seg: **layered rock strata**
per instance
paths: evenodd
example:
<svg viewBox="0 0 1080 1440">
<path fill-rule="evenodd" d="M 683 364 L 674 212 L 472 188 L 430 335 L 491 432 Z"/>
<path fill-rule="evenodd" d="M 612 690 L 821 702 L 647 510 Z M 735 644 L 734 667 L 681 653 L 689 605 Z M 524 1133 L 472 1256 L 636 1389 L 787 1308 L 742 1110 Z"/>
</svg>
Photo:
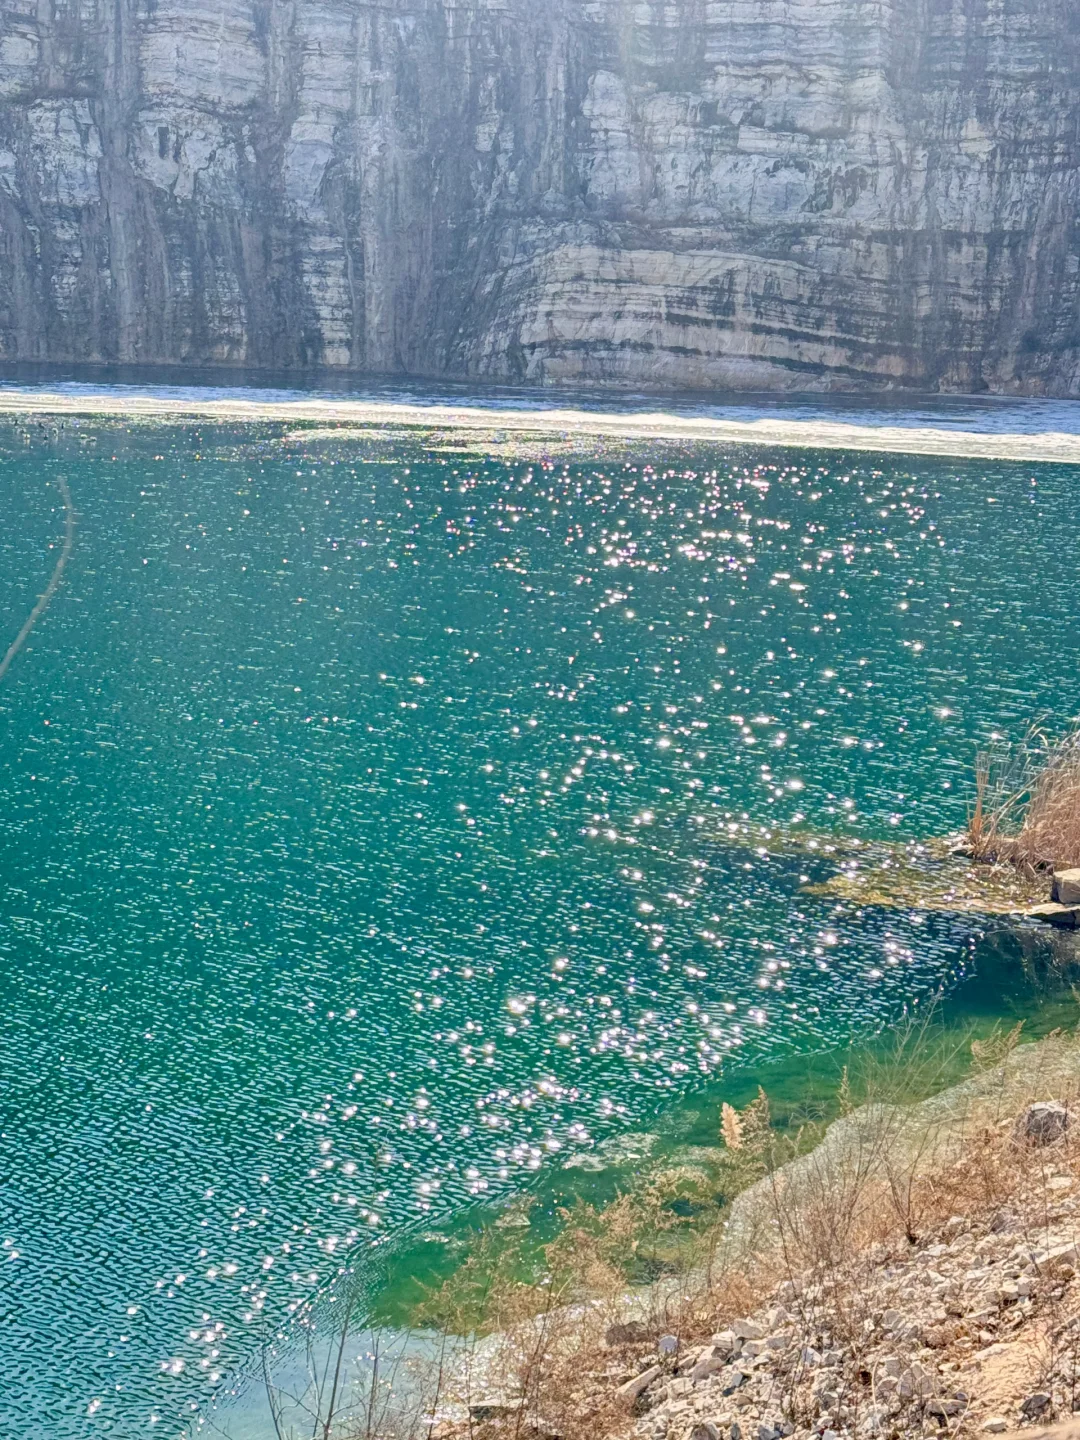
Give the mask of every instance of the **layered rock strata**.
<svg viewBox="0 0 1080 1440">
<path fill-rule="evenodd" d="M 828 388 L 898 387 L 1070 395 L 1080 393 L 1080 17 L 1074 0 L 462 0 L 9 0 L 0 14 L 0 358 L 314 366 L 537 383 L 580 382 L 661 387 Z"/>
</svg>

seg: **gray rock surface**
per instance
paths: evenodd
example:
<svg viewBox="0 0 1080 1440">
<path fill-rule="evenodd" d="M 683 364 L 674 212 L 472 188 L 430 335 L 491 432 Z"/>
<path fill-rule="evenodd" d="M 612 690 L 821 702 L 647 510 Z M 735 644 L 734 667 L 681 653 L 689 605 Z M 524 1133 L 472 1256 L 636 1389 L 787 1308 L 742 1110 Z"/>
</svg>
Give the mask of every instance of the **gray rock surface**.
<svg viewBox="0 0 1080 1440">
<path fill-rule="evenodd" d="M 1027 912 L 1030 918 L 1035 919 L 1061 929 L 1076 929 L 1080 924 L 1080 906 L 1063 904 L 1055 901 L 1034 907 Z"/>
<path fill-rule="evenodd" d="M 1080 13 L 1070 0 L 462 0 L 9 0 L 0 19 L 0 359 L 220 362 L 561 382 L 693 387 L 844 388 L 889 385 L 1027 393 L 1080 394 Z"/>
<path fill-rule="evenodd" d="M 616 1392 L 617 1397 L 626 1402 L 631 1403 L 647 1390 L 652 1383 L 661 1375 L 662 1371 L 660 1365 L 653 1365 L 620 1386 Z"/>
<path fill-rule="evenodd" d="M 1080 868 L 1070 868 L 1054 872 L 1052 884 L 1051 900 L 1066 905 L 1073 906 L 1080 905 Z"/>
<path fill-rule="evenodd" d="M 1017 1136 L 1031 1145 L 1038 1147 L 1056 1143 L 1064 1137 L 1069 1127 L 1070 1119 L 1067 1107 L 1056 1101 L 1045 1101 L 1032 1104 L 1018 1118 L 1016 1128 Z"/>
</svg>

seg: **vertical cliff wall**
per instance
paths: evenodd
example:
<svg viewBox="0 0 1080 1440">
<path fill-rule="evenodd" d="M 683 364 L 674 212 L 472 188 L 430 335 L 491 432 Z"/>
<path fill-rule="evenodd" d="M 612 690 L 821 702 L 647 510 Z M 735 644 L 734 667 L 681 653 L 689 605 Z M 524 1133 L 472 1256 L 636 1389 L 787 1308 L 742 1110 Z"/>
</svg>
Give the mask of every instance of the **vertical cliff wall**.
<svg viewBox="0 0 1080 1440">
<path fill-rule="evenodd" d="M 0 16 L 0 358 L 314 366 L 530 381 L 806 388 L 896 386 L 1080 394 L 1080 9 L 1073 0 L 6 0 Z"/>
</svg>

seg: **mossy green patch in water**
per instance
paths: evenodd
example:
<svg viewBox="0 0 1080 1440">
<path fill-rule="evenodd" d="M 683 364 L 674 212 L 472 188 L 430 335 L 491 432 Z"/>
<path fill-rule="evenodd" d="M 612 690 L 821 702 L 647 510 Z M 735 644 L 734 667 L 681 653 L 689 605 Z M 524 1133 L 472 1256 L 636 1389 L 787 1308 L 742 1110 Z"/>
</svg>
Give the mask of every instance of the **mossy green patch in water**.
<svg viewBox="0 0 1080 1440">
<path fill-rule="evenodd" d="M 1010 866 L 994 866 L 976 863 L 952 850 L 953 842 L 945 841 L 928 844 L 889 845 L 879 842 L 862 847 L 856 854 L 849 849 L 836 874 L 825 881 L 804 886 L 804 894 L 867 906 L 993 916 L 1023 914 L 1047 898 L 1047 884 L 1039 877 L 1028 877 Z"/>
</svg>

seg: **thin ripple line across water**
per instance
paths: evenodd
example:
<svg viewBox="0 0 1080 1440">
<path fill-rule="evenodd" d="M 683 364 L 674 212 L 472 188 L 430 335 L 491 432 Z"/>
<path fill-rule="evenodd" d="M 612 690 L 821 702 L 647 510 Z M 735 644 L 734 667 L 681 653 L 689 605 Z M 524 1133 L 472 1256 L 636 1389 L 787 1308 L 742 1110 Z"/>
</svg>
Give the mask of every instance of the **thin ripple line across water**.
<svg viewBox="0 0 1080 1440">
<path fill-rule="evenodd" d="M 16 637 L 0 660 L 0 680 L 4 675 L 25 644 L 38 621 L 45 612 L 59 587 L 73 548 L 75 528 L 75 515 L 73 502 L 66 479 L 61 476 L 56 479 L 65 505 L 65 532 L 61 552 L 45 590 L 41 594 Z"/>
</svg>

